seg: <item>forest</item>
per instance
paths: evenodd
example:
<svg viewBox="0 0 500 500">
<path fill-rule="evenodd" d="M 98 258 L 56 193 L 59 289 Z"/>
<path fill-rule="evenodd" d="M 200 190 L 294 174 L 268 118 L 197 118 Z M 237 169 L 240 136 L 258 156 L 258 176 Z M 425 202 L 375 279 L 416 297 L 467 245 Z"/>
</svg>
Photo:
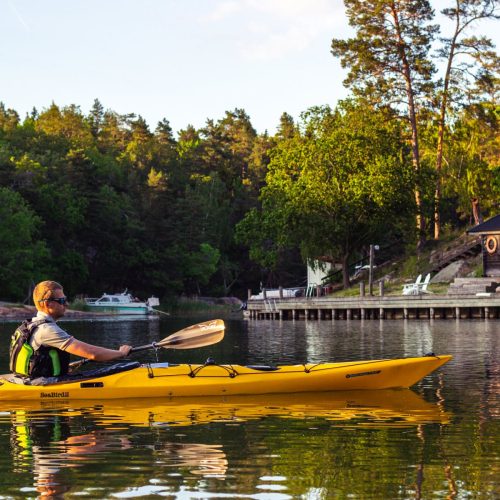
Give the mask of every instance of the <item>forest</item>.
<svg viewBox="0 0 500 500">
<path fill-rule="evenodd" d="M 497 5 L 489 0 L 459 0 L 442 12 L 451 20 L 451 33 L 441 33 L 429 1 L 400 2 L 344 0 L 354 38 L 332 40 L 331 52 L 348 72 L 345 83 L 351 96 L 333 107 L 321 105 L 305 110 L 296 121 L 284 111 L 274 134 L 256 132 L 245 109 L 227 110 L 222 118 L 208 119 L 201 130 L 189 125 L 175 134 L 165 117 L 153 130 L 139 114 L 122 115 L 104 106 L 97 98 L 87 114 L 76 104 L 61 106 L 54 102 L 23 117 L 5 103 L 0 103 L 0 287 L 2 300 L 24 300 L 32 283 L 49 278 L 62 282 L 69 297 L 128 289 L 143 297 L 154 294 L 167 301 L 179 296 L 237 296 L 245 300 L 248 288 L 257 291 L 262 286 L 304 286 L 306 261 L 324 258 L 343 267 L 339 281 L 349 287 L 349 267 L 362 256 L 370 244 L 380 241 L 391 254 L 419 253 L 428 244 L 498 213 L 500 194 L 498 75 L 499 59 L 489 38 L 470 36 L 467 28 L 485 19 L 498 18 Z"/>
</svg>

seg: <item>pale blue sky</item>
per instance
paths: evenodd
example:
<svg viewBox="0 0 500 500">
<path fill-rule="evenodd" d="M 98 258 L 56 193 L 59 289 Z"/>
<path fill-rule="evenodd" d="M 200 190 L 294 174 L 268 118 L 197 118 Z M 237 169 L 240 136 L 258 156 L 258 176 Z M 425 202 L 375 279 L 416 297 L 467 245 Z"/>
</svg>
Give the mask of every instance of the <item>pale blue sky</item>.
<svg viewBox="0 0 500 500">
<path fill-rule="evenodd" d="M 203 126 L 208 118 L 217 120 L 236 107 L 245 109 L 258 132 L 274 132 L 283 111 L 295 117 L 313 105 L 334 104 L 348 93 L 341 84 L 344 76 L 339 63 L 329 52 L 332 37 L 345 37 L 349 33 L 342 0 L 0 0 L 0 101 L 24 115 L 34 106 L 41 111 L 53 102 L 61 106 L 77 103 L 87 113 L 96 97 L 106 108 L 121 113 L 141 114 L 153 130 L 162 118 L 169 120 L 175 132 L 191 124 L 198 128 Z"/>
<path fill-rule="evenodd" d="M 312 105 L 334 104 L 339 96 L 345 95 L 339 63 L 329 53 L 331 37 L 345 34 L 346 24 L 342 0 L 0 0 L 0 100 L 23 115 L 34 106 L 40 110 L 55 102 L 59 105 L 78 104 L 87 113 L 96 96 L 105 107 L 120 113 L 134 112 L 142 115 L 153 130 L 161 118 L 167 118 L 175 131 L 192 124 L 197 128 L 204 125 L 207 118 L 221 119 L 227 109 L 244 108 L 258 132 L 274 131 L 282 112 L 286 111 L 295 117 Z"/>
</svg>

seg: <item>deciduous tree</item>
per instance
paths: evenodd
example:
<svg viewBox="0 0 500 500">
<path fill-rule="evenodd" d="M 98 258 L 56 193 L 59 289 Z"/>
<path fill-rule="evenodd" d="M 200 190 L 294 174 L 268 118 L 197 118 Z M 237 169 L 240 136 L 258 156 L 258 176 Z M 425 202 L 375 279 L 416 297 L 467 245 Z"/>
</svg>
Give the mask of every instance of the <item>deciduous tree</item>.
<svg viewBox="0 0 500 500">
<path fill-rule="evenodd" d="M 261 193 L 262 214 L 252 210 L 238 227 L 239 237 L 251 247 L 253 256 L 261 258 L 263 264 L 271 265 L 276 263 L 278 254 L 284 247 L 299 246 L 304 260 L 315 260 L 322 256 L 342 264 L 344 286 L 349 286 L 349 261 L 353 253 L 383 237 L 389 239 L 388 220 L 394 228 L 409 204 L 408 198 L 411 174 L 405 163 L 405 149 L 397 119 L 391 121 L 391 114 L 346 102 L 333 113 L 327 108 L 312 109 L 305 115 L 301 133 L 278 143 L 270 164 L 265 187 Z"/>
</svg>

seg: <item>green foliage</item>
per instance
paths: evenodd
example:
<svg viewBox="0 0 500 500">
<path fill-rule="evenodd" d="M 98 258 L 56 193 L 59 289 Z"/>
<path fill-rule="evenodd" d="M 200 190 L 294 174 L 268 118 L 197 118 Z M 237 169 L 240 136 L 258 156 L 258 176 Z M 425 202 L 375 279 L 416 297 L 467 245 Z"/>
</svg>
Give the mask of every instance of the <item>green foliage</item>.
<svg viewBox="0 0 500 500">
<path fill-rule="evenodd" d="M 415 279 L 420 272 L 419 263 L 419 259 L 415 255 L 411 255 L 404 260 L 402 269 L 401 270 L 401 276 L 408 278 Z"/>
<path fill-rule="evenodd" d="M 279 252 L 286 247 L 299 246 L 304 260 L 325 256 L 344 264 L 344 285 L 348 285 L 347 265 L 352 255 L 370 243 L 390 237 L 386 222 L 401 220 L 411 203 L 410 183 L 411 171 L 403 159 L 404 143 L 397 122 L 389 119 L 391 115 L 346 101 L 334 112 L 327 108 L 312 109 L 304 115 L 303 132 L 279 143 L 273 153 L 264 189 L 261 196 L 262 212 L 250 211 L 238 228 L 238 237 L 251 247 L 251 256 L 268 265 L 276 264 Z"/>
<path fill-rule="evenodd" d="M 443 193 L 448 198 L 452 197 L 456 198 L 456 208 L 459 213 L 470 214 L 471 210 L 471 199 L 476 198 L 481 200 L 482 209 L 488 212 L 494 210 L 500 196 L 498 177 L 498 154 L 500 150 L 500 126 L 498 118 L 500 107 L 491 105 L 487 103 L 479 103 L 467 108 L 457 116 L 454 126 L 450 133 L 450 138 L 445 151 L 447 161 L 443 174 Z"/>
<path fill-rule="evenodd" d="M 216 315 L 226 315 L 231 312 L 232 306 L 224 304 L 219 304 L 195 298 L 181 297 L 169 304 L 169 309 L 177 315 L 184 316 L 190 316 L 205 315 L 209 314 L 213 316 Z"/>
<path fill-rule="evenodd" d="M 187 280 L 192 280 L 196 283 L 197 292 L 200 293 L 199 284 L 207 285 L 211 277 L 215 273 L 220 257 L 220 252 L 207 243 L 202 243 L 196 251 L 191 252 L 185 256 L 184 265 L 184 275 Z"/>
<path fill-rule="evenodd" d="M 12 278 L 20 284 L 12 294 L 22 299 L 30 283 L 38 274 L 61 280 L 70 295 L 79 293 L 98 294 L 105 290 L 133 289 L 138 294 L 154 294 L 164 297 L 186 292 L 218 291 L 229 293 L 234 286 L 244 289 L 246 285 L 239 283 L 240 270 L 250 266 L 246 253 L 234 242 L 233 227 L 243 216 L 248 207 L 257 204 L 258 191 L 265 176 L 271 142 L 267 136 L 258 137 L 243 109 L 229 112 L 219 121 L 208 120 L 206 127 L 199 131 L 190 126 L 175 139 L 168 121 L 163 119 L 152 133 L 142 117 L 133 114 L 119 115 L 96 101 L 86 117 L 77 106 L 58 107 L 55 103 L 39 113 L 35 110 L 22 124 L 16 112 L 0 104 L 0 181 L 32 208 L 29 214 L 34 228 L 43 228 L 43 248 L 55 258 L 45 260 L 46 271 L 33 256 L 24 259 L 26 269 L 37 270 L 29 275 L 23 271 L 15 275 L 10 260 L 0 281 L 3 290 L 10 290 L 2 281 Z M 35 229 L 24 248 L 36 256 Z M 4 226 L 5 245 L 16 236 Z"/>
<path fill-rule="evenodd" d="M 208 295 L 235 294 L 244 299 L 249 288 L 304 285 L 304 260 L 324 256 L 343 263 L 345 285 L 348 265 L 365 254 L 368 244 L 392 245 L 393 253 L 404 247 L 403 241 L 413 239 L 415 204 L 411 191 L 417 183 L 423 190 L 425 214 L 432 213 L 432 196 L 435 179 L 430 146 L 436 141 L 436 131 L 431 121 L 424 135 L 426 147 L 421 170 L 412 170 L 406 126 L 398 114 L 379 101 L 375 107 L 363 101 L 347 101 L 334 110 L 320 106 L 306 111 L 297 124 L 287 112 L 282 115 L 276 135 L 257 134 L 244 110 L 236 108 L 198 130 L 190 125 L 175 138 L 167 119 L 163 119 L 152 132 L 140 114 L 121 115 L 106 109 L 97 99 L 87 116 L 75 105 L 60 107 L 53 103 L 47 110 L 34 111 L 21 122 L 17 113 L 0 103 L 0 183 L 2 187 L 0 214 L 0 288 L 4 298 L 23 300 L 32 281 L 51 278 L 63 282 L 69 296 L 84 293 L 92 295 L 129 288 L 142 297 L 154 294 L 167 300 L 183 293 Z M 445 145 L 446 173 L 443 189 L 449 213 L 443 224 L 454 226 L 456 209 L 465 215 L 469 196 L 478 196 L 485 211 L 494 211 L 500 192 L 500 171 L 498 165 L 498 107 L 486 100 L 463 109 L 452 118 L 448 133 L 453 140 Z"/>
<path fill-rule="evenodd" d="M 344 84 L 352 90 L 353 94 L 378 106 L 388 106 L 400 112 L 408 126 L 408 138 L 412 146 L 413 165 L 415 172 L 414 185 L 419 233 L 419 249 L 432 225 L 426 225 L 425 220 L 433 220 L 435 238 L 439 237 L 443 221 L 441 212 L 451 211 L 449 198 L 442 199 L 442 192 L 448 189 L 450 158 L 446 157 L 446 147 L 454 145 L 453 128 L 462 108 L 497 102 L 499 60 L 491 40 L 483 36 L 471 36 L 470 30 L 483 20 L 498 19 L 498 3 L 490 0 L 460 0 L 449 4 L 441 13 L 451 21 L 440 26 L 435 23 L 435 13 L 429 1 L 388 2 L 384 0 L 345 0 L 346 13 L 355 35 L 351 38 L 332 40 L 331 52 L 348 72 Z M 460 205 L 470 205 L 466 212 L 471 213 L 471 198 L 478 199 L 486 206 L 491 197 L 479 188 L 492 181 L 476 159 L 468 158 L 478 166 L 466 167 L 468 180 L 461 184 Z M 438 74 L 434 65 L 435 55 L 444 60 L 442 75 Z M 482 161 L 490 164 L 483 154 Z M 469 150 L 466 155 L 473 156 L 473 152 Z"/>
<path fill-rule="evenodd" d="M 25 298 L 30 283 L 39 279 L 51 269 L 46 266 L 49 259 L 49 252 L 44 241 L 40 239 L 42 222 L 28 205 L 21 195 L 8 188 L 0 187 L 0 282 L 2 286 L 2 293 L 5 298 L 16 299 Z"/>
<path fill-rule="evenodd" d="M 356 31 L 356 36 L 348 40 L 336 39 L 332 40 L 332 53 L 341 59 L 342 66 L 350 71 L 344 84 L 352 87 L 356 95 L 365 96 L 369 95 L 374 101 L 387 102 L 408 101 L 408 88 L 402 82 L 411 83 L 411 91 L 416 97 L 426 91 L 434 69 L 428 53 L 438 26 L 430 24 L 433 18 L 433 11 L 428 0 L 404 2 L 388 2 L 384 0 L 345 0 L 346 10 L 349 23 Z"/>
</svg>

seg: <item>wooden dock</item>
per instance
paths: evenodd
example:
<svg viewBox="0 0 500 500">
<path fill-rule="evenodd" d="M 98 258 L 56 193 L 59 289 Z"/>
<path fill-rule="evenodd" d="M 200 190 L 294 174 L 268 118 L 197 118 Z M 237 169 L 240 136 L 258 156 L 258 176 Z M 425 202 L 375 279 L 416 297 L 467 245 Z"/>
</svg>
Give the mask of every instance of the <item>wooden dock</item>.
<svg viewBox="0 0 500 500">
<path fill-rule="evenodd" d="M 464 319 L 468 318 L 481 319 L 500 319 L 500 293 L 492 293 L 481 296 L 473 295 L 435 295 L 429 294 L 413 296 L 372 296 L 339 298 L 319 297 L 309 297 L 256 300 L 248 300 L 246 315 L 251 319 L 271 319 L 294 320 L 302 319 L 325 320 L 374 319 Z"/>
</svg>

